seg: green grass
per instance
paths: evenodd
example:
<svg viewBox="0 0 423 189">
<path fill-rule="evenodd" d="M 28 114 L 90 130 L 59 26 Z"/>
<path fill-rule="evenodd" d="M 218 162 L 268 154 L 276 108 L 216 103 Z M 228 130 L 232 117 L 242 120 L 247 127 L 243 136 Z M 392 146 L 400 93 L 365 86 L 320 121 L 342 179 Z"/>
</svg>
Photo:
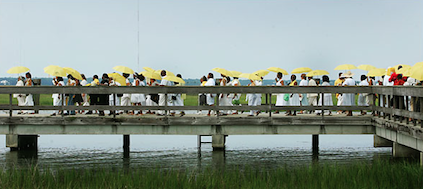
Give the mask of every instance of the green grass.
<svg viewBox="0 0 423 189">
<path fill-rule="evenodd" d="M 249 168 L 237 167 L 229 169 L 213 169 L 209 168 L 198 171 L 151 169 L 134 169 L 128 170 L 98 169 L 44 170 L 33 168 L 26 170 L 2 170 L 0 173 L 0 188 L 117 188 L 344 188 L 421 188 L 423 184 L 423 169 L 418 165 L 404 162 L 400 163 L 393 163 L 386 161 L 377 161 L 372 164 L 359 162 L 349 165 L 339 165 L 333 164 L 293 167 L 280 167 L 269 170 L 264 170 Z"/>
</svg>

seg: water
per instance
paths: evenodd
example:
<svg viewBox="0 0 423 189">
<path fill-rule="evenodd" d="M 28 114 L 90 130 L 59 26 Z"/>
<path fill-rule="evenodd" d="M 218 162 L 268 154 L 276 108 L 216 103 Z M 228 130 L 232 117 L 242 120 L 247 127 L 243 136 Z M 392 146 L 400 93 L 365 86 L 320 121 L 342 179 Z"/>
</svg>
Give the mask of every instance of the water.
<svg viewBox="0 0 423 189">
<path fill-rule="evenodd" d="M 11 152 L 5 145 L 5 138 L 3 134 L 0 138 L 0 166 L 7 168 L 23 168 L 36 165 L 40 167 L 57 168 L 112 168 L 116 169 L 127 168 L 191 169 L 199 169 L 207 167 L 249 167 L 269 169 L 286 166 L 310 165 L 318 159 L 318 163 L 327 163 L 348 164 L 360 162 L 371 162 L 376 159 L 390 159 L 391 148 L 373 148 L 373 135 L 320 135 L 320 149 L 318 158 L 314 157 L 311 150 L 311 135 L 266 135 L 244 136 L 228 136 L 227 141 L 227 147 L 225 152 L 213 152 L 210 144 L 203 144 L 200 154 L 197 148 L 197 136 L 131 135 L 131 149 L 129 158 L 124 158 L 122 147 L 123 139 L 122 135 L 43 135 L 39 137 L 39 145 L 38 152 Z M 203 137 L 203 141 L 211 141 L 211 137 Z"/>
</svg>

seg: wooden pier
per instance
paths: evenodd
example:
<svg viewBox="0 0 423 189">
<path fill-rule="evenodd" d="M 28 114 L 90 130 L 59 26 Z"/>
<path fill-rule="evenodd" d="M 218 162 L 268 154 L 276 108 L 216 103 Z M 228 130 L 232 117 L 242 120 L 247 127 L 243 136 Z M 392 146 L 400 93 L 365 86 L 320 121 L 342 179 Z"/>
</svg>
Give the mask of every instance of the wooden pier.
<svg viewBox="0 0 423 189">
<path fill-rule="evenodd" d="M 327 134 L 373 134 L 375 138 L 375 147 L 393 147 L 393 156 L 398 157 L 418 156 L 423 161 L 423 87 L 406 87 L 402 86 L 386 87 L 379 86 L 359 87 L 293 87 L 289 86 L 281 87 L 270 86 L 252 87 L 193 87 L 189 86 L 179 87 L 51 87 L 47 86 L 29 87 L 0 87 L 0 94 L 9 94 L 10 103 L 0 105 L 0 110 L 9 111 L 9 114 L 0 116 L 0 134 L 6 134 L 6 146 L 15 149 L 21 149 L 25 147 L 36 147 L 37 135 L 74 134 L 115 134 L 124 136 L 124 149 L 129 150 L 129 135 L 183 135 L 212 136 L 212 145 L 215 150 L 224 149 L 226 135 L 263 135 L 286 134 L 308 134 L 313 136 L 313 151 L 318 149 L 318 135 Z M 259 106 L 219 106 L 216 98 L 216 106 L 111 106 L 101 105 L 85 107 L 65 106 L 44 106 L 25 107 L 14 105 L 11 100 L 14 93 L 33 94 L 75 94 L 79 93 L 100 94 L 134 93 L 155 94 L 176 94 L 180 93 L 191 94 L 211 93 L 216 94 L 241 93 L 260 93 L 268 99 Z M 46 114 L 15 115 L 11 111 L 23 109 L 42 111 L 47 110 L 107 110 L 213 110 L 217 112 L 221 110 L 237 110 L 241 111 L 258 110 L 262 112 L 259 116 L 250 117 L 245 114 L 223 116 L 217 115 L 212 116 L 188 114 L 182 117 L 147 115 L 138 116 L 124 115 L 101 116 L 95 115 L 50 116 Z M 373 98 L 369 106 L 307 106 L 276 106 L 271 103 L 272 95 L 278 93 L 316 93 L 320 94 L 329 93 L 367 93 L 371 95 L 376 94 L 378 98 Z M 349 116 L 332 114 L 332 115 L 299 114 L 295 116 L 286 116 L 282 114 L 273 114 L 277 110 L 281 111 L 290 110 L 305 110 L 309 111 L 318 110 L 343 110 L 350 111 L 365 110 L 369 111 L 367 115 L 359 115 Z M 409 106 L 410 100 L 414 106 L 413 112 Z M 201 146 L 201 136 L 199 142 Z"/>
</svg>

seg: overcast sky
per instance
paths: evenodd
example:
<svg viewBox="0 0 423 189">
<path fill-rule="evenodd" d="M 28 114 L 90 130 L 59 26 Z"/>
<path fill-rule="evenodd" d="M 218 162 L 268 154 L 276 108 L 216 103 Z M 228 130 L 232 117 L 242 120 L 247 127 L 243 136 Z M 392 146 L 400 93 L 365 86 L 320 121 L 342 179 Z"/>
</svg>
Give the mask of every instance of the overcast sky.
<svg viewBox="0 0 423 189">
<path fill-rule="evenodd" d="M 89 76 L 113 71 L 112 66 L 125 65 L 137 71 L 142 71 L 142 67 L 147 66 L 157 69 L 168 69 L 175 73 L 181 73 L 184 78 L 198 78 L 210 72 L 215 66 L 245 72 L 252 72 L 274 66 L 284 68 L 289 72 L 294 68 L 306 66 L 316 69 L 324 69 L 330 72 L 333 78 L 338 74 L 333 69 L 336 65 L 348 63 L 355 64 L 370 64 L 383 68 L 401 63 L 410 64 L 423 61 L 423 0 L 249 0 L 78 0 L 0 0 L 0 77 L 14 76 L 5 72 L 14 65 L 21 65 L 29 67 L 34 76 L 46 78 L 43 68 L 49 65 L 55 65 L 72 67 Z M 137 7 L 139 7 L 139 31 L 138 24 Z M 265 78 L 275 78 L 273 73 Z M 139 53 L 137 38 L 139 32 Z M 356 70 L 356 74 L 364 73 Z"/>
</svg>

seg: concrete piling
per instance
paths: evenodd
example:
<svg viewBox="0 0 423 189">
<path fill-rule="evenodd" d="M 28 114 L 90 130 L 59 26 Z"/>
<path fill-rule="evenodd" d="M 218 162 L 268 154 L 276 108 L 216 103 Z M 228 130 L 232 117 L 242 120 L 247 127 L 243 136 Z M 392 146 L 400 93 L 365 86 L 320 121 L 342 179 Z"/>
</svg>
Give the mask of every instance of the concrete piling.
<svg viewBox="0 0 423 189">
<path fill-rule="evenodd" d="M 218 135 L 212 135 L 212 145 L 213 151 L 221 151 L 225 150 L 226 135 L 216 134 Z"/>
<path fill-rule="evenodd" d="M 124 154 L 124 158 L 129 158 L 130 150 L 130 135 L 123 135 L 123 146 Z"/>
<path fill-rule="evenodd" d="M 419 157 L 420 159 L 421 152 L 412 148 L 402 145 L 396 142 L 393 142 L 393 145 L 392 154 L 394 158 L 407 158 L 411 157 L 415 158 Z"/>
<path fill-rule="evenodd" d="M 389 140 L 384 138 L 377 135 L 374 135 L 374 145 L 375 149 L 377 147 L 393 147 L 393 142 Z"/>
<path fill-rule="evenodd" d="M 6 147 L 9 147 L 11 151 L 22 150 L 37 150 L 38 144 L 38 135 L 19 135 L 7 134 L 6 137 Z"/>
</svg>

